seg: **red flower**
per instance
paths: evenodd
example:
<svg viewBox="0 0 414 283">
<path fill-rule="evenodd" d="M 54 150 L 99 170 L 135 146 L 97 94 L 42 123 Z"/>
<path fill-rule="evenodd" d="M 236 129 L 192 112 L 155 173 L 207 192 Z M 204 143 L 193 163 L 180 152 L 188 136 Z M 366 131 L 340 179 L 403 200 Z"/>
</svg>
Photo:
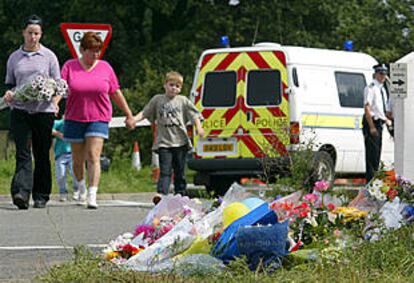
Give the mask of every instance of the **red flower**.
<svg viewBox="0 0 414 283">
<path fill-rule="evenodd" d="M 306 202 L 302 202 L 301 204 L 294 208 L 299 209 L 308 209 L 309 207 L 309 206 Z"/>
<path fill-rule="evenodd" d="M 336 207 L 335 206 L 333 203 L 329 203 L 327 206 L 328 210 L 332 211 L 335 210 Z"/>
<path fill-rule="evenodd" d="M 392 200 L 398 195 L 398 191 L 394 189 L 389 189 L 386 194 L 387 194 L 388 198 L 391 200 Z"/>
<path fill-rule="evenodd" d="M 140 249 L 130 244 L 127 244 L 121 247 L 122 251 L 123 257 L 128 258 L 136 254 L 140 251 Z"/>
</svg>

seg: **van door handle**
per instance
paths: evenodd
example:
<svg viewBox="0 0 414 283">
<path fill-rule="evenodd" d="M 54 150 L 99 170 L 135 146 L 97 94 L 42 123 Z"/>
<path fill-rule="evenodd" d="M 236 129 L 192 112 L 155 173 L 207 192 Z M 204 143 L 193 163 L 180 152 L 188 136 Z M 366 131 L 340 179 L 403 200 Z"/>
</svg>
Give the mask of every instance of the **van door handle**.
<svg viewBox="0 0 414 283">
<path fill-rule="evenodd" d="M 356 117 L 355 119 L 355 123 L 354 121 L 355 125 L 354 123 L 355 129 L 359 129 L 360 127 L 360 122 L 359 117 Z"/>
<path fill-rule="evenodd" d="M 248 123 L 249 122 L 251 122 L 253 117 L 253 115 L 252 111 L 247 111 L 246 114 Z"/>
</svg>

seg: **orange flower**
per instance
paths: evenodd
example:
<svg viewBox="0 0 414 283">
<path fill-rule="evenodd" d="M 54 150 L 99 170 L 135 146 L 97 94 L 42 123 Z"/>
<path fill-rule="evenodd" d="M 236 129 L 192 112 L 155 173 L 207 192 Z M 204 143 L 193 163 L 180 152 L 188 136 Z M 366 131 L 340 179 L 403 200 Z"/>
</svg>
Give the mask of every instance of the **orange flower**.
<svg viewBox="0 0 414 283">
<path fill-rule="evenodd" d="M 389 170 L 384 172 L 385 174 L 384 181 L 389 187 L 393 188 L 396 184 L 396 175 L 395 170 Z"/>
</svg>

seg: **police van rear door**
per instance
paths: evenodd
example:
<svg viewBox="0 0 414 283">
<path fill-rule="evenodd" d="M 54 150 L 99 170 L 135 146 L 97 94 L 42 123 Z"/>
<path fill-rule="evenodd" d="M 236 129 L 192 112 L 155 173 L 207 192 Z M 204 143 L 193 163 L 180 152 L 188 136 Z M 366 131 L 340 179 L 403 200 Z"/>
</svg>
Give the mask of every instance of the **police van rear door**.
<svg viewBox="0 0 414 283">
<path fill-rule="evenodd" d="M 286 91 L 288 84 L 287 71 L 285 55 L 282 51 L 258 51 L 245 52 L 243 63 L 246 73 L 246 85 L 243 91 L 245 95 L 244 104 L 241 113 L 241 125 L 244 133 L 239 138 L 244 142 L 240 149 L 242 157 L 251 157 L 258 158 L 266 156 L 277 157 L 282 156 L 287 154 L 286 146 L 290 143 L 289 99 Z"/>
<path fill-rule="evenodd" d="M 203 127 L 205 131 L 205 138 L 200 139 L 195 137 L 194 142 L 196 158 L 236 158 L 240 157 L 239 150 L 238 140 L 236 136 L 237 132 L 240 127 L 240 111 L 242 95 L 241 91 L 245 73 L 240 58 L 241 52 L 219 52 L 204 53 L 200 61 L 197 77 L 193 86 L 193 93 L 195 104 L 198 109 L 202 114 L 204 119 L 203 123 Z"/>
</svg>

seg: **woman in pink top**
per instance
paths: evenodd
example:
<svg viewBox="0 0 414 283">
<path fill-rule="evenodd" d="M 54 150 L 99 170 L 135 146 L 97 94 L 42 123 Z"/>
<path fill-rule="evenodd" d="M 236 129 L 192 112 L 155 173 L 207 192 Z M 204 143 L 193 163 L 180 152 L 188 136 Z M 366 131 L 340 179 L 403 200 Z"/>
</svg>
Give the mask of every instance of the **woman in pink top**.
<svg viewBox="0 0 414 283">
<path fill-rule="evenodd" d="M 79 185 L 79 201 L 86 202 L 88 208 L 97 209 L 96 197 L 100 176 L 100 157 L 104 142 L 108 137 L 109 130 L 108 126 L 112 116 L 111 98 L 126 115 L 126 125 L 133 125 L 133 115 L 122 93 L 116 75 L 107 61 L 98 60 L 103 43 L 101 37 L 93 32 L 86 32 L 81 40 L 80 48 L 81 58 L 68 60 L 64 65 L 61 72 L 62 78 L 67 81 L 69 88 L 69 93 L 66 106 L 64 130 L 64 139 L 71 143 L 73 163 L 73 171 Z M 84 164 L 86 160 L 87 164 L 89 186 L 87 191 L 84 176 Z"/>
</svg>

